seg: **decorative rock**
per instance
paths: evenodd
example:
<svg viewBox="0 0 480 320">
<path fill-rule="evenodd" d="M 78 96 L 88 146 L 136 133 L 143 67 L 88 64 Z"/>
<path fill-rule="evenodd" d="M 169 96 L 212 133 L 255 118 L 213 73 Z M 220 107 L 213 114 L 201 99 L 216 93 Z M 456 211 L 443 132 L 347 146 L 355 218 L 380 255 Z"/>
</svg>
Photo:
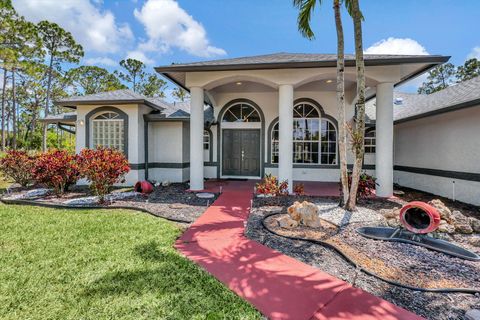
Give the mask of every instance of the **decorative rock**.
<svg viewBox="0 0 480 320">
<path fill-rule="evenodd" d="M 212 193 L 208 193 L 204 192 L 202 193 L 198 193 L 195 195 L 199 198 L 206 199 L 210 199 L 215 197 L 216 196 Z"/>
<path fill-rule="evenodd" d="M 10 199 L 31 199 L 40 198 L 48 195 L 51 191 L 50 189 L 42 188 L 38 189 L 33 189 L 28 191 L 24 193 L 16 194 L 14 194 L 8 197 Z"/>
<path fill-rule="evenodd" d="M 469 244 L 476 247 L 480 247 L 480 236 L 473 236 L 468 239 Z"/>
<path fill-rule="evenodd" d="M 298 227 L 298 223 L 297 221 L 292 219 L 288 216 L 282 216 L 282 217 L 278 219 L 278 223 L 281 228 L 290 229 L 297 227 Z"/>
<path fill-rule="evenodd" d="M 470 219 L 469 217 L 471 228 L 472 226 L 473 232 L 478 233 L 480 233 L 480 220 L 472 217 Z"/>
<path fill-rule="evenodd" d="M 166 180 L 164 181 L 162 181 L 161 185 L 162 187 L 166 187 L 170 185 L 172 183 L 170 181 Z"/>
<path fill-rule="evenodd" d="M 427 203 L 434 207 L 439 211 L 441 219 L 444 220 L 445 220 L 449 223 L 452 223 L 452 213 L 448 207 L 440 200 L 439 199 L 435 199 Z"/>
<path fill-rule="evenodd" d="M 406 193 L 404 191 L 400 190 L 394 190 L 393 193 L 395 195 L 403 195 Z"/>
<path fill-rule="evenodd" d="M 388 226 L 393 227 L 393 228 L 398 227 L 400 226 L 399 221 L 399 220 L 395 218 L 390 218 L 392 219 L 387 219 L 387 222 Z"/>
<path fill-rule="evenodd" d="M 471 224 L 470 226 L 470 221 L 468 217 L 464 216 L 460 211 L 456 210 L 452 212 L 452 216 L 454 220 L 455 231 L 465 234 L 471 234 L 473 231 Z"/>
<path fill-rule="evenodd" d="M 292 219 L 306 226 L 313 228 L 317 228 L 321 226 L 321 220 L 319 216 L 318 208 L 315 204 L 305 201 L 301 203 L 300 202 L 296 202 L 288 208 L 288 213 Z"/>
<path fill-rule="evenodd" d="M 440 224 L 437 230 L 440 233 L 446 233 L 450 234 L 455 232 L 455 228 L 453 225 L 449 224 L 444 220 L 441 220 Z"/>
<path fill-rule="evenodd" d="M 390 219 L 395 218 L 398 220 L 399 214 L 399 209 L 380 209 L 379 211 L 386 219 Z"/>
<path fill-rule="evenodd" d="M 465 315 L 465 318 L 468 320 L 480 320 L 480 310 L 478 309 L 472 309 L 468 311 L 467 311 Z"/>
</svg>

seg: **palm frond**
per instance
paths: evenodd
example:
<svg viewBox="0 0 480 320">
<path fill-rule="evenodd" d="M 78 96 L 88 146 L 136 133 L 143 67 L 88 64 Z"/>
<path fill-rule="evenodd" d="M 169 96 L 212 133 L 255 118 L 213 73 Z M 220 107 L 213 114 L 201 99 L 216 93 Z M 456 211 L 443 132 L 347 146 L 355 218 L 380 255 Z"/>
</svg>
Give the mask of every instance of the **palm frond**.
<svg viewBox="0 0 480 320">
<path fill-rule="evenodd" d="M 309 39 L 314 39 L 315 37 L 314 33 L 310 25 L 311 17 L 313 13 L 317 1 L 321 4 L 321 0 L 297 0 L 293 0 L 293 5 L 300 10 L 297 19 L 298 28 L 299 32 L 305 37 Z"/>
</svg>

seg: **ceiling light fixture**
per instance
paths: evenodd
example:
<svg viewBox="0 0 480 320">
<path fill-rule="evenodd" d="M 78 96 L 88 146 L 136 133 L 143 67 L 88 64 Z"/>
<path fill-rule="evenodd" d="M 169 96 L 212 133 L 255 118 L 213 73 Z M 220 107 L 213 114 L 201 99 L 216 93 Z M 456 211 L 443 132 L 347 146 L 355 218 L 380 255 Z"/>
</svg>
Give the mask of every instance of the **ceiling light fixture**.
<svg viewBox="0 0 480 320">
<path fill-rule="evenodd" d="M 240 86 L 241 84 L 242 86 L 242 82 L 236 82 L 236 85 Z"/>
<path fill-rule="evenodd" d="M 330 79 L 325 81 L 327 82 L 325 83 L 332 83 L 334 81 Z"/>
</svg>

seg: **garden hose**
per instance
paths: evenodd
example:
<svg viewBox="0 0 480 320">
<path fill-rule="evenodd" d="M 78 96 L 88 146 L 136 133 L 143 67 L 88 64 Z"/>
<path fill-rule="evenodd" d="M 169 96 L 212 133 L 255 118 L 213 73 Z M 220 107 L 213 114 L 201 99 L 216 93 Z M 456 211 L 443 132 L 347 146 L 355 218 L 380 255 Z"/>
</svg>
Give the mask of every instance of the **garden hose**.
<svg viewBox="0 0 480 320">
<path fill-rule="evenodd" d="M 342 250 L 331 244 L 320 240 L 306 239 L 297 237 L 289 236 L 282 235 L 268 228 L 265 223 L 265 220 L 270 217 L 280 213 L 271 213 L 266 215 L 262 219 L 262 227 L 269 232 L 274 235 L 288 239 L 302 241 L 311 243 L 321 245 L 328 248 L 333 250 L 339 254 L 343 259 L 353 266 L 358 270 L 366 274 L 389 284 L 408 289 L 418 291 L 424 292 L 441 293 L 455 293 L 480 294 L 480 289 L 468 288 L 424 288 L 407 285 L 391 280 L 384 278 L 369 270 L 364 268 L 355 262 L 346 255 Z"/>
</svg>

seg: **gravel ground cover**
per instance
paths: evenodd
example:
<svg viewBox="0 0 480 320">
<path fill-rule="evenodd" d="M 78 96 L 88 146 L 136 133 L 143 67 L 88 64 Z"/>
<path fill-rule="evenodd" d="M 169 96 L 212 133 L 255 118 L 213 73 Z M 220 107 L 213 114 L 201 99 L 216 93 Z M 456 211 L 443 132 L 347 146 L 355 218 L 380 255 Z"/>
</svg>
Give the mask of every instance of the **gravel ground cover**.
<svg viewBox="0 0 480 320">
<path fill-rule="evenodd" d="M 210 199 L 204 199 L 197 197 L 195 193 L 188 192 L 189 186 L 185 183 L 173 183 L 168 186 L 160 186 L 155 188 L 151 194 L 145 195 L 132 192 L 133 188 L 118 188 L 112 192 L 111 200 L 104 204 L 97 204 L 95 197 L 91 196 L 87 187 L 81 186 L 73 187 L 71 191 L 60 196 L 50 195 L 40 197 L 26 198 L 21 196 L 29 192 L 28 190 L 20 190 L 5 196 L 14 198 L 28 199 L 43 203 L 66 205 L 71 205 L 79 207 L 86 206 L 99 206 L 97 207 L 115 206 L 144 209 L 157 216 L 189 224 L 195 221 L 219 195 L 214 193 L 214 197 Z M 129 197 L 118 196 L 120 193 Z"/>
<path fill-rule="evenodd" d="M 400 203 L 382 200 L 369 200 L 360 204 L 365 209 L 360 212 L 367 212 L 364 222 L 359 221 L 324 231 L 313 231 L 309 228 L 296 228 L 295 231 L 279 228 L 275 220 L 286 212 L 286 208 L 297 200 L 308 200 L 327 208 L 335 199 L 308 197 L 280 197 L 267 199 L 256 199 L 247 225 L 246 236 L 292 257 L 309 264 L 380 297 L 429 319 L 465 319 L 466 310 L 480 308 L 480 295 L 456 293 L 430 293 L 411 290 L 392 285 L 360 272 L 342 258 L 338 253 L 321 245 L 277 236 L 264 229 L 261 222 L 264 216 L 275 213 L 277 214 L 266 220 L 266 225 L 276 231 L 287 235 L 331 241 L 359 263 L 388 278 L 408 284 L 432 287 L 458 286 L 480 288 L 480 263 L 458 259 L 420 247 L 407 244 L 372 240 L 362 237 L 355 232 L 355 228 L 361 225 L 379 225 L 381 221 L 369 222 L 368 214 L 383 208 L 397 207 Z"/>
</svg>

